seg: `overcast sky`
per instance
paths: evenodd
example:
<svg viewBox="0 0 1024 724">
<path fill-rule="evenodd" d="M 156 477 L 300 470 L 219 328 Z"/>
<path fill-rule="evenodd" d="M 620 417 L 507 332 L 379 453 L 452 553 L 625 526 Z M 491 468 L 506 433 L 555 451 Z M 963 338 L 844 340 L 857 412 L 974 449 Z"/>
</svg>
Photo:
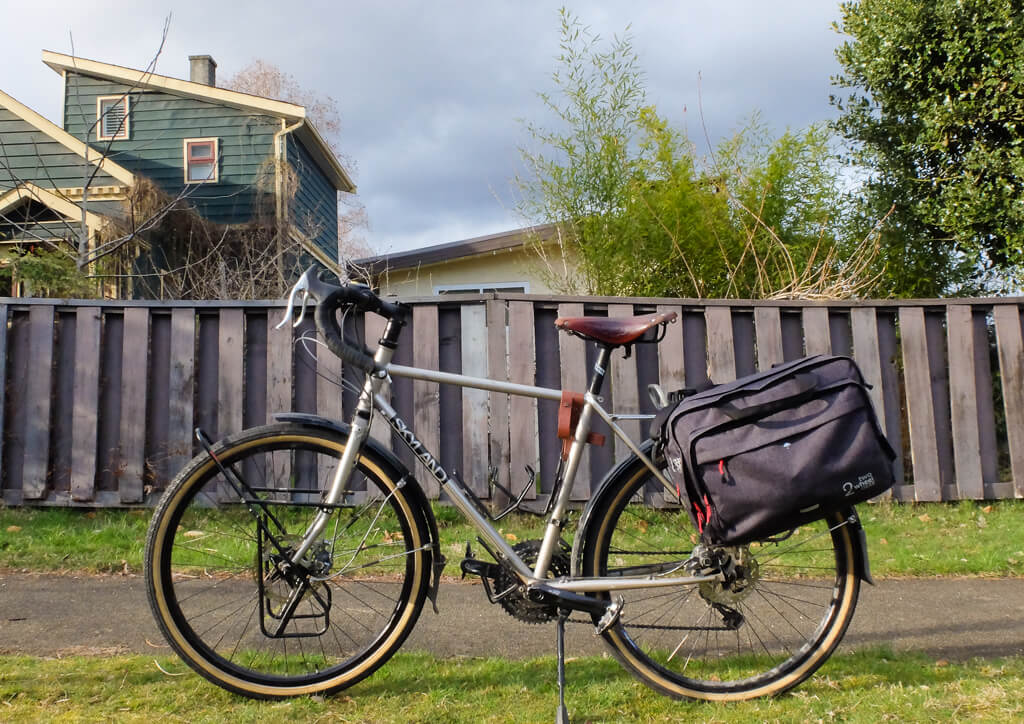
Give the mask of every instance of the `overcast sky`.
<svg viewBox="0 0 1024 724">
<path fill-rule="evenodd" d="M 341 148 L 357 162 L 354 176 L 371 222 L 368 240 L 377 252 L 389 252 L 464 239 L 521 226 L 510 181 L 521 168 L 518 148 L 529 141 L 520 119 L 543 121 L 547 116 L 536 92 L 553 89 L 550 76 L 557 66 L 559 34 L 557 3 L 503 0 L 479 2 L 323 2 L 247 0 L 228 3 L 195 0 L 114 2 L 37 0 L 5 7 L 0 39 L 7 60 L 0 88 L 59 124 L 61 79 L 39 60 L 42 48 L 136 68 L 145 67 L 158 46 L 165 16 L 172 14 L 170 32 L 157 66 L 158 74 L 188 78 L 188 54 L 211 54 L 218 64 L 218 77 L 225 80 L 254 59 L 262 59 L 293 75 L 302 86 L 336 99 L 343 121 Z M 731 134 L 755 111 L 776 132 L 834 117 L 828 101 L 831 77 L 839 71 L 833 52 L 842 39 L 830 26 L 838 17 L 838 3 L 831 0 L 722 0 L 630 3 L 594 0 L 580 0 L 566 6 L 595 32 L 606 38 L 629 32 L 647 77 L 648 100 L 666 117 L 694 137 L 703 136 L 697 111 L 699 85 L 708 132 L 713 140 Z"/>
</svg>

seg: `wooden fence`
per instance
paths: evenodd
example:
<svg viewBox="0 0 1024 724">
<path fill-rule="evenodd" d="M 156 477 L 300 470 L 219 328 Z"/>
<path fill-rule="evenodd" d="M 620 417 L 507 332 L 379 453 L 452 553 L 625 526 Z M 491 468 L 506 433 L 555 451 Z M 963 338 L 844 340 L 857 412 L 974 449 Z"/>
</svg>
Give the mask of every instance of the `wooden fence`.
<svg viewBox="0 0 1024 724">
<path fill-rule="evenodd" d="M 823 352 L 853 355 L 862 367 L 889 438 L 900 453 L 895 497 L 900 500 L 996 499 L 1024 496 L 1024 348 L 1020 298 L 866 303 L 729 302 L 657 299 L 549 298 L 521 295 L 461 295 L 414 300 L 414 314 L 395 357 L 397 363 L 583 391 L 594 346 L 555 331 L 554 318 L 587 314 L 623 316 L 670 308 L 680 314 L 660 346 L 639 345 L 630 358 L 615 354 L 607 397 L 616 411 L 652 411 L 645 387 L 658 381 L 667 389 L 732 379 L 802 355 Z M 283 309 L 276 303 L 110 303 L 0 299 L 0 355 L 6 374 L 0 405 L 2 496 L 9 505 L 127 506 L 148 504 L 195 450 L 190 431 L 198 424 L 213 438 L 268 421 L 274 412 L 296 410 L 339 418 L 353 405 L 353 395 L 342 392 L 336 381 L 353 375 L 327 354 L 314 358 L 300 339 L 310 328 L 274 330 Z M 540 490 L 529 493 L 530 506 L 541 508 L 557 464 L 556 403 L 395 378 L 391 392 L 394 405 L 449 470 L 455 469 L 480 496 L 488 497 L 488 471 L 495 468 L 500 484 L 516 489 L 525 484 L 527 464 L 541 471 Z M 583 501 L 624 448 L 611 442 L 586 456 L 574 498 Z M 351 322 L 352 332 L 376 340 L 382 321 L 371 315 Z M 625 424 L 635 436 L 646 433 L 643 423 Z M 411 454 L 398 444 L 395 450 L 413 468 Z M 426 484 L 432 479 L 420 469 L 416 476 Z M 374 435 L 387 440 L 388 430 L 375 429 Z"/>
</svg>

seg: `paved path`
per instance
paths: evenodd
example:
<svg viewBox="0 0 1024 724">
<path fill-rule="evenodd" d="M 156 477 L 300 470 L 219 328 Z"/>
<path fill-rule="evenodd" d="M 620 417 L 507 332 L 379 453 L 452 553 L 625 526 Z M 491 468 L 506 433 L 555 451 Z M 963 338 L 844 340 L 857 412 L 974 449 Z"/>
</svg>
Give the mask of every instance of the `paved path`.
<svg viewBox="0 0 1024 724">
<path fill-rule="evenodd" d="M 868 645 L 887 644 L 898 650 L 914 650 L 951 660 L 985 657 L 1024 655 L 1024 579 L 932 579 L 924 580 L 881 581 L 878 586 L 862 586 L 858 608 L 841 650 Z M 141 576 L 85 576 L 0 573 L 0 653 L 22 653 L 44 656 L 78 653 L 154 652 L 167 650 L 149 612 Z M 555 643 L 554 625 L 523 625 L 488 603 L 480 586 L 443 581 L 439 597 L 440 616 L 427 607 L 405 648 L 430 651 L 441 657 L 503 656 L 511 659 L 554 654 Z M 568 628 L 567 654 L 572 656 L 602 653 L 603 645 L 589 626 L 577 625 Z"/>
</svg>

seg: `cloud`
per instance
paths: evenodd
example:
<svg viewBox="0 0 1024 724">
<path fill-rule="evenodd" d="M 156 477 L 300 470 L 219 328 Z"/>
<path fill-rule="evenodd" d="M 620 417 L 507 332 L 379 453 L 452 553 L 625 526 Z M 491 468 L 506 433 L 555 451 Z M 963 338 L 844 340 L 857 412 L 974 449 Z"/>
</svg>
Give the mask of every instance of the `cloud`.
<svg viewBox="0 0 1024 724">
<path fill-rule="evenodd" d="M 226 78 L 258 57 L 293 75 L 301 85 L 337 99 L 342 116 L 342 148 L 358 162 L 357 182 L 372 223 L 370 241 L 384 251 L 487 234 L 517 223 L 508 182 L 519 169 L 518 146 L 529 141 L 517 119 L 546 119 L 536 92 L 550 89 L 559 49 L 558 18 L 553 5 L 498 0 L 486 3 L 453 2 L 275 2 L 251 0 L 240 7 L 195 0 L 175 0 L 170 33 L 157 72 L 187 78 L 189 54 L 209 53 L 217 60 L 219 77 Z M 726 136 L 756 109 L 773 129 L 796 128 L 833 116 L 828 101 L 829 77 L 838 71 L 832 53 L 840 39 L 829 27 L 838 14 L 837 6 L 815 0 L 768 3 L 745 0 L 723 4 L 660 2 L 639 4 L 586 0 L 571 7 L 581 20 L 606 39 L 629 30 L 647 76 L 648 98 L 666 116 L 698 138 L 704 134 L 697 112 L 699 93 L 710 138 Z M 70 52 L 69 31 L 79 55 L 132 67 L 145 67 L 155 50 L 168 5 L 152 2 L 96 4 L 67 1 L 18 5 L 6 10 L 0 41 L 21 72 L 7 74 L 3 89 L 56 121 L 60 115 L 60 79 L 39 61 L 41 48 Z"/>
</svg>

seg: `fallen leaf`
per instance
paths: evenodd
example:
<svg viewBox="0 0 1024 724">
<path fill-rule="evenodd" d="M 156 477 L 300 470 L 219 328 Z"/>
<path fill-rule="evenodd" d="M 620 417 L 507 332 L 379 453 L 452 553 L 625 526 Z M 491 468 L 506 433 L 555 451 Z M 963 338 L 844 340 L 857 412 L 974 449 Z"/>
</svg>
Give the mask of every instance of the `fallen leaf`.
<svg viewBox="0 0 1024 724">
<path fill-rule="evenodd" d="M 23 529 L 19 526 L 15 525 L 11 525 L 5 530 L 9 533 L 16 533 L 21 531 Z"/>
<path fill-rule="evenodd" d="M 936 661 L 936 667 L 944 667 L 949 666 L 949 661 L 944 659 L 939 659 L 941 660 Z"/>
<path fill-rule="evenodd" d="M 987 506 L 986 506 L 981 509 L 982 511 L 983 512 L 987 514 L 992 512 L 993 508 L 993 506 L 989 505 Z"/>
<path fill-rule="evenodd" d="M 639 529 L 642 533 L 646 533 L 648 530 L 648 522 L 643 519 L 639 519 L 637 525 Z"/>
<path fill-rule="evenodd" d="M 189 530 L 182 535 L 187 538 L 195 538 L 200 537 L 204 535 L 203 531 L 199 530 Z"/>
<path fill-rule="evenodd" d="M 918 517 L 919 521 L 924 522 L 922 523 L 927 523 L 932 521 L 932 518 L 926 513 Z"/>
<path fill-rule="evenodd" d="M 879 540 L 879 544 L 882 545 L 888 545 L 888 542 L 886 538 L 882 538 L 880 539 Z"/>
<path fill-rule="evenodd" d="M 506 535 L 505 533 L 505 538 L 510 541 L 517 541 L 518 539 L 516 535 L 512 533 L 507 533 Z"/>
</svg>

